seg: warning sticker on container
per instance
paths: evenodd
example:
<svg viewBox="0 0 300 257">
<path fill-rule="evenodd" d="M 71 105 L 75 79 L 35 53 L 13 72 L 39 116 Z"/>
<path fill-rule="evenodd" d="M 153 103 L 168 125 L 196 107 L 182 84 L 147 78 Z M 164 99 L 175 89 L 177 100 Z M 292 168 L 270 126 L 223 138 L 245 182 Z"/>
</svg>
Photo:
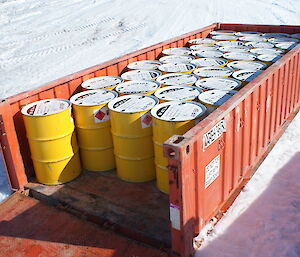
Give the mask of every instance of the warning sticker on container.
<svg viewBox="0 0 300 257">
<path fill-rule="evenodd" d="M 169 86 L 160 89 L 156 91 L 154 95 L 160 99 L 162 100 L 169 101 L 175 101 L 173 100 L 181 101 L 185 101 L 194 100 L 202 91 L 194 87 L 188 86 Z"/>
<path fill-rule="evenodd" d="M 233 72 L 234 71 L 230 68 L 224 67 L 205 67 L 203 68 L 199 68 L 194 71 L 195 74 L 201 77 L 226 77 L 230 76 Z"/>
<path fill-rule="evenodd" d="M 193 74 L 178 73 L 174 73 L 172 74 L 166 74 L 161 76 L 156 80 L 160 83 L 164 85 L 173 86 L 191 85 L 195 83 L 198 79 L 198 77 Z"/>
<path fill-rule="evenodd" d="M 216 180 L 216 179 L 219 175 L 220 171 L 220 155 L 219 155 L 211 161 L 205 168 L 205 189 Z"/>
<path fill-rule="evenodd" d="M 203 151 L 219 138 L 225 131 L 226 133 L 226 125 L 225 120 L 222 120 L 216 124 L 213 128 L 203 135 Z"/>
<path fill-rule="evenodd" d="M 113 87 L 121 83 L 122 83 L 123 80 L 119 77 L 111 76 L 103 76 L 101 77 L 97 77 L 84 81 L 81 86 L 84 88 L 89 89 L 105 89 Z"/>
<path fill-rule="evenodd" d="M 151 113 L 155 118 L 167 121 L 183 121 L 192 120 L 204 114 L 206 110 L 206 108 L 202 105 L 198 103 L 194 102 L 184 102 L 170 101 L 172 102 L 168 102 L 160 104 L 155 107 L 151 110 Z"/>
<path fill-rule="evenodd" d="M 233 90 L 241 86 L 241 82 L 237 80 L 229 78 L 207 78 L 199 80 L 196 82 L 196 86 L 204 90 L 213 90 L 215 89 L 227 91 L 228 90 Z"/>
<path fill-rule="evenodd" d="M 142 128 L 146 128 L 151 127 L 152 123 L 152 117 L 150 112 L 148 112 L 141 115 L 141 126 Z"/>
<path fill-rule="evenodd" d="M 66 109 L 70 106 L 70 102 L 68 100 L 58 99 L 47 99 L 49 100 L 44 100 L 36 102 L 35 102 L 24 107 L 24 112 L 22 111 L 24 114 L 32 116 L 44 116 L 53 114 L 58 113 Z"/>
<path fill-rule="evenodd" d="M 217 50 L 198 50 L 200 51 L 196 51 L 192 52 L 193 55 L 197 57 L 208 57 L 215 58 L 222 57 L 223 53 L 221 51 Z"/>
<path fill-rule="evenodd" d="M 162 63 L 158 61 L 154 60 L 142 60 L 144 61 L 139 61 L 128 64 L 127 68 L 128 67 L 130 69 L 148 70 L 154 70 L 158 68 Z"/>
<path fill-rule="evenodd" d="M 147 95 L 136 95 L 132 94 L 134 95 L 128 95 L 116 98 L 109 103 L 108 106 L 110 110 L 118 112 L 131 113 L 139 112 L 151 109 L 153 107 L 158 103 L 157 98 Z"/>
<path fill-rule="evenodd" d="M 133 71 L 129 71 L 122 74 L 121 77 L 125 80 L 151 80 L 157 78 L 160 74 L 161 76 L 161 72 L 156 71 L 152 70 L 131 70 Z"/>
<path fill-rule="evenodd" d="M 170 219 L 172 227 L 173 228 L 177 230 L 180 230 L 181 229 L 180 222 L 180 207 L 176 205 L 172 204 L 170 204 Z"/>
<path fill-rule="evenodd" d="M 110 120 L 109 111 L 108 107 L 106 106 L 102 108 L 97 110 L 94 110 L 94 121 L 95 123 L 99 123 Z"/>
<path fill-rule="evenodd" d="M 227 60 L 220 58 L 201 58 L 199 59 L 193 60 L 192 63 L 199 67 L 218 67 L 226 65 L 228 62 Z"/>
<path fill-rule="evenodd" d="M 173 56 L 165 56 L 160 58 L 159 61 L 163 63 L 182 63 L 189 62 L 195 59 L 193 56 L 176 55 L 171 55 Z"/>
<path fill-rule="evenodd" d="M 193 64 L 181 63 L 168 63 L 160 66 L 159 69 L 160 70 L 164 72 L 187 72 L 192 70 L 196 68 Z"/>
</svg>

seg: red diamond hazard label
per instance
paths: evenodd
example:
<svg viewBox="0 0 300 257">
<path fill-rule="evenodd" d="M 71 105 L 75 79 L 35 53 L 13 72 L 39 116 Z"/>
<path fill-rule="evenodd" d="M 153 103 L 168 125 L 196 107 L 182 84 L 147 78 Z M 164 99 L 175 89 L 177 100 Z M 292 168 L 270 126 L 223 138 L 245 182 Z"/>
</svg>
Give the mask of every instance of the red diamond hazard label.
<svg viewBox="0 0 300 257">
<path fill-rule="evenodd" d="M 95 123 L 98 123 L 103 122 L 109 120 L 109 111 L 107 107 L 103 107 L 103 108 L 96 110 L 94 110 L 94 119 Z"/>
<path fill-rule="evenodd" d="M 150 113 L 146 113 L 142 115 L 141 118 L 141 122 L 142 128 L 147 128 L 151 126 L 152 122 L 152 117 Z"/>
</svg>

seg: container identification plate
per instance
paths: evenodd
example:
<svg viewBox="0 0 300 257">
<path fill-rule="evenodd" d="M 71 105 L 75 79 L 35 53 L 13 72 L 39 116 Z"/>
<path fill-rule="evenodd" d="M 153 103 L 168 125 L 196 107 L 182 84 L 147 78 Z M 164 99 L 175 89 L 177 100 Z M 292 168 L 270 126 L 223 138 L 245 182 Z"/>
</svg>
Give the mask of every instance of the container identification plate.
<svg viewBox="0 0 300 257">
<path fill-rule="evenodd" d="M 220 155 L 219 155 L 211 161 L 205 168 L 205 189 L 216 180 L 216 179 L 219 175 L 220 171 Z"/>
<path fill-rule="evenodd" d="M 170 204 L 170 219 L 172 226 L 172 228 L 179 230 L 180 230 L 180 207 L 176 205 L 172 204 Z"/>
<path fill-rule="evenodd" d="M 221 120 L 220 122 L 216 124 L 213 128 L 203 135 L 203 151 L 219 138 L 225 131 L 226 133 L 226 125 L 225 120 Z"/>
</svg>

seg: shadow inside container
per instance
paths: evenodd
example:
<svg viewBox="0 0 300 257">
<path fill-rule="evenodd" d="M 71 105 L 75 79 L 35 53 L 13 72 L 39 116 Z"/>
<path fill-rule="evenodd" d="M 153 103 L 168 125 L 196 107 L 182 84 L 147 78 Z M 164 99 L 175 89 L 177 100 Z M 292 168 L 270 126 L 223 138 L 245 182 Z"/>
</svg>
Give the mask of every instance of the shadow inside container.
<svg viewBox="0 0 300 257">
<path fill-rule="evenodd" d="M 197 257 L 253 257 L 282 257 L 286 256 L 293 257 L 300 257 L 300 152 L 297 152 L 291 159 L 273 178 L 267 188 L 258 199 L 227 228 L 224 233 L 213 240 L 206 246 L 196 252 Z"/>
</svg>

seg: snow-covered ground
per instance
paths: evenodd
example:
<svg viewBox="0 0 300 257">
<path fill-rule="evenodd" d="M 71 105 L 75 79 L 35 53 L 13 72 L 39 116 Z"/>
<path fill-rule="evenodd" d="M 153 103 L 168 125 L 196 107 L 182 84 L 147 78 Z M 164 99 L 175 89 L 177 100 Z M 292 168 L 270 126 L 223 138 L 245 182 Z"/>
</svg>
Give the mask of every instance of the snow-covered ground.
<svg viewBox="0 0 300 257">
<path fill-rule="evenodd" d="M 216 22 L 275 24 L 300 24 L 300 0 L 246 0 L 242 1 L 234 0 L 223 1 L 219 0 L 170 0 L 158 0 L 154 1 L 144 0 L 51 0 L 0 0 L 0 99 L 23 91 L 35 88 L 49 81 L 133 51 Z M 295 241 L 300 230 L 300 204 L 298 194 L 300 177 L 299 173 L 300 151 L 300 115 L 299 115 L 261 166 L 256 174 L 215 229 L 213 233 L 205 237 L 204 247 L 197 252 L 197 256 L 221 257 L 250 256 L 300 256 L 299 242 Z M 8 195 L 9 191 L 7 181 L 2 168 L 0 166 L 0 201 Z"/>
</svg>

